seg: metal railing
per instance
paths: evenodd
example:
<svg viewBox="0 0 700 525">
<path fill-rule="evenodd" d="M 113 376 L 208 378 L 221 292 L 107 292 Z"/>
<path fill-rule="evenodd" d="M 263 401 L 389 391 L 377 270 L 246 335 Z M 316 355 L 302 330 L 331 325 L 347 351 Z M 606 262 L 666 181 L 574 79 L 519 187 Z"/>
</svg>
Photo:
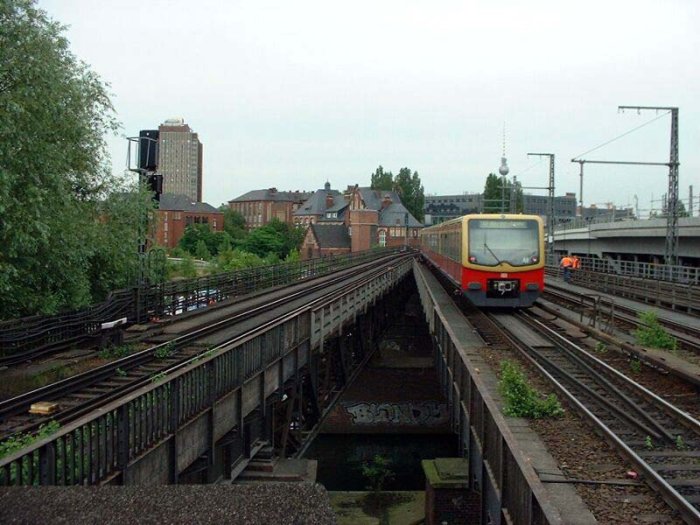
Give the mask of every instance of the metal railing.
<svg viewBox="0 0 700 525">
<path fill-rule="evenodd" d="M 653 280 L 660 280 L 687 285 L 700 286 L 700 268 L 696 267 L 629 261 L 583 256 L 579 258 L 581 262 L 581 270 L 602 274 L 606 274 Z M 549 270 L 554 271 L 558 270 L 558 261 L 552 261 L 548 259 L 547 264 Z"/>
<path fill-rule="evenodd" d="M 35 316 L 0 322 L 0 356 L 8 356 L 32 350 L 65 347 L 101 334 L 101 324 L 126 317 L 128 323 L 139 323 L 154 318 L 162 318 L 176 315 L 200 308 L 210 304 L 270 287 L 282 285 L 327 274 L 351 266 L 399 252 L 400 248 L 390 249 L 386 248 L 269 266 L 264 266 L 222 273 L 210 276 L 164 283 L 114 292 L 102 303 L 77 311 L 51 316 Z"/>
<path fill-rule="evenodd" d="M 97 485 L 117 481 L 126 484 L 133 483 L 126 477 L 138 458 L 169 442 L 177 449 L 176 433 L 208 410 L 213 410 L 217 402 L 261 374 L 273 364 L 298 351 L 300 346 L 310 344 L 313 322 L 318 310 L 340 311 L 344 308 L 343 322 L 351 322 L 357 314 L 398 284 L 411 271 L 411 261 L 403 261 L 392 271 L 384 272 L 348 291 L 350 298 L 339 295 L 325 302 L 301 311 L 292 312 L 274 321 L 274 325 L 260 328 L 232 343 L 224 343 L 162 375 L 154 376 L 150 384 L 59 429 L 54 433 L 0 459 L 0 485 Z M 211 435 L 215 441 L 231 430 L 225 424 L 228 419 L 211 417 Z M 244 429 L 249 440 L 261 437 L 263 429 L 255 422 Z M 169 482 L 177 481 L 178 459 L 172 456 L 169 460 Z M 182 447 L 181 453 L 194 460 L 205 451 Z M 162 482 L 163 471 L 150 471 L 150 482 Z M 245 407 L 250 400 L 240 397 L 240 415 L 246 416 Z M 308 352 L 302 360 L 297 352 L 296 366 L 301 367 L 309 360 Z"/>
</svg>

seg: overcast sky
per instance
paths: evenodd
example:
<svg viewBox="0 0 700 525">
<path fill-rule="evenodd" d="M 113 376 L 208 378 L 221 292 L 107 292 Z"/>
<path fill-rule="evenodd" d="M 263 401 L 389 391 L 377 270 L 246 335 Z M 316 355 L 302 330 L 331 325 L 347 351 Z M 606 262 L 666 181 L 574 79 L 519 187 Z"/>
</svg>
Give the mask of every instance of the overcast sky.
<svg viewBox="0 0 700 525">
<path fill-rule="evenodd" d="M 204 200 L 216 206 L 253 189 L 276 187 L 281 190 L 317 189 L 327 180 L 337 189 L 352 184 L 369 185 L 370 175 L 380 164 L 396 173 L 403 165 L 419 172 L 427 194 L 482 192 L 486 175 L 500 166 L 504 122 L 510 172 L 527 186 L 547 186 L 548 161 L 527 157 L 528 151 L 556 154 L 556 194 L 579 191 L 579 166 L 569 160 L 657 117 L 656 112 L 618 112 L 617 105 L 679 106 L 680 110 L 680 196 L 687 202 L 689 185 L 695 185 L 696 215 L 700 183 L 700 39 L 697 27 L 700 9 L 698 0 L 630 1 L 615 0 L 574 2 L 550 1 L 284 1 L 137 1 L 39 0 L 39 6 L 67 26 L 73 52 L 111 84 L 112 98 L 125 137 L 156 126 L 169 117 L 182 117 L 199 135 L 204 147 Z M 584 177 L 584 203 L 632 205 L 637 194 L 641 210 L 646 210 L 667 191 L 668 168 L 586 165 Z M 590 159 L 665 162 L 669 159 L 670 119 L 670 114 L 584 157 Z M 118 137 L 108 139 L 115 173 L 125 168 L 127 141 Z"/>
</svg>

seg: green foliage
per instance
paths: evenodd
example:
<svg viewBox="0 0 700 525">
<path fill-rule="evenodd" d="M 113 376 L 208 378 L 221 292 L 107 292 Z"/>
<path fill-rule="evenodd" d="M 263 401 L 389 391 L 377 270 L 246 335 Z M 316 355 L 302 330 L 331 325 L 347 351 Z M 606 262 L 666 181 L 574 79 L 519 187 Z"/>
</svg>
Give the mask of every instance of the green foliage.
<svg viewBox="0 0 700 525">
<path fill-rule="evenodd" d="M 117 368 L 116 373 L 117 376 L 119 377 L 123 377 L 127 376 L 127 372 L 120 368 Z"/>
<path fill-rule="evenodd" d="M 211 258 L 211 254 L 204 240 L 201 239 L 197 241 L 195 248 L 194 255 L 198 259 L 204 260 L 208 260 Z"/>
<path fill-rule="evenodd" d="M 385 172 L 381 164 L 371 176 L 371 189 L 390 191 L 396 191 L 400 197 L 403 204 L 408 210 L 418 221 L 422 222 L 424 218 L 424 202 L 425 204 L 424 190 L 419 175 L 416 171 L 412 172 L 409 168 L 405 167 L 400 169 L 399 173 L 395 177 L 391 171 Z"/>
<path fill-rule="evenodd" d="M 145 217 L 143 205 L 151 205 L 148 196 L 126 185 L 126 181 L 111 175 L 104 136 L 118 128 L 105 82 L 70 52 L 64 27 L 52 20 L 30 0 L 8 0 L 0 4 L 0 199 L 0 295 L 11 299 L 0 302 L 0 319 L 36 314 L 52 314 L 62 310 L 79 308 L 104 299 L 109 291 L 133 284 L 138 273 L 137 247 L 139 218 Z"/>
<path fill-rule="evenodd" d="M 556 396 L 552 393 L 543 400 L 537 391 L 527 383 L 523 373 L 515 363 L 505 360 L 501 364 L 501 378 L 499 384 L 499 389 L 505 401 L 504 413 L 509 416 L 517 417 L 536 418 L 559 416 L 563 414 L 563 410 Z"/>
<path fill-rule="evenodd" d="M 219 255 L 216 261 L 216 266 L 217 270 L 223 272 L 255 267 L 264 265 L 266 261 L 254 254 L 237 249 L 234 250 L 229 250 Z"/>
<path fill-rule="evenodd" d="M 487 177 L 485 184 L 483 196 L 484 208 L 484 212 L 489 213 L 508 213 L 511 209 L 511 199 L 515 199 L 515 213 L 522 213 L 523 209 L 523 193 L 521 184 L 499 176 L 494 173 L 490 173 Z"/>
<path fill-rule="evenodd" d="M 392 191 L 394 187 L 393 180 L 393 173 L 390 171 L 384 173 L 383 167 L 380 165 L 371 176 L 371 189 L 379 190 Z"/>
<path fill-rule="evenodd" d="M 222 206 L 219 210 L 224 212 L 224 232 L 233 240 L 241 240 L 246 237 L 247 233 L 245 226 L 245 218 L 238 212 L 233 210 L 226 206 Z"/>
<path fill-rule="evenodd" d="M 170 357 L 171 356 L 173 352 L 173 348 L 171 344 L 167 344 L 165 345 L 160 347 L 155 351 L 154 356 L 158 359 L 165 359 Z"/>
<path fill-rule="evenodd" d="M 275 218 L 266 225 L 255 229 L 242 241 L 241 246 L 243 250 L 264 258 L 270 254 L 276 255 L 279 260 L 284 259 L 291 251 L 299 249 L 303 241 L 304 236 L 304 232 L 303 228 L 296 227 L 282 222 Z"/>
<path fill-rule="evenodd" d="M 193 257 L 187 254 L 180 262 L 172 265 L 169 273 L 171 277 L 172 276 L 179 276 L 185 278 L 192 278 L 197 277 L 197 273 Z"/>
<path fill-rule="evenodd" d="M 652 439 L 651 437 L 647 435 L 645 438 L 644 445 L 646 449 L 651 450 L 654 448 L 654 444 Z"/>
<path fill-rule="evenodd" d="M 107 360 L 114 359 L 118 359 L 126 356 L 130 354 L 135 350 L 135 346 L 128 344 L 117 346 L 110 346 L 101 350 L 98 355 L 101 358 Z"/>
<path fill-rule="evenodd" d="M 0 459 L 29 446 L 34 443 L 51 435 L 58 431 L 60 424 L 55 421 L 51 421 L 48 423 L 40 425 L 39 430 L 34 434 L 25 433 L 12 436 L 0 442 Z"/>
<path fill-rule="evenodd" d="M 680 451 L 686 450 L 689 448 L 688 447 L 683 438 L 679 433 L 676 438 L 675 443 L 676 449 Z"/>
<path fill-rule="evenodd" d="M 642 326 L 634 332 L 638 344 L 644 346 L 669 350 L 673 352 L 677 351 L 677 340 L 667 332 L 659 322 L 655 313 L 651 311 L 639 313 L 639 316 Z"/>
<path fill-rule="evenodd" d="M 641 361 L 637 359 L 634 359 L 630 360 L 630 369 L 635 373 L 640 373 L 641 371 Z"/>
<path fill-rule="evenodd" d="M 597 341 L 595 347 L 595 352 L 603 354 L 607 352 L 607 348 L 606 344 L 600 341 Z"/>
<path fill-rule="evenodd" d="M 363 476 L 367 479 L 369 486 L 368 488 L 376 492 L 381 491 L 386 481 L 393 479 L 395 475 L 390 468 L 391 462 L 389 459 L 379 455 L 375 455 L 372 460 L 363 464 L 361 468 Z"/>
<path fill-rule="evenodd" d="M 165 379 L 167 373 L 163 372 L 158 372 L 160 373 L 153 374 L 150 379 L 152 383 L 157 383 Z"/>
</svg>

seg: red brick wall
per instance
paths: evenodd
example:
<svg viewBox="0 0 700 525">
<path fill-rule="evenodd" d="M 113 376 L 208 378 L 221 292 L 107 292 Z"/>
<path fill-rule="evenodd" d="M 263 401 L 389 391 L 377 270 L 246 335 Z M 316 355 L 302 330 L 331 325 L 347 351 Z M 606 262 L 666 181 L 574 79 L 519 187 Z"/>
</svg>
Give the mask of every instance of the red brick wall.
<svg viewBox="0 0 700 525">
<path fill-rule="evenodd" d="M 154 239 L 156 244 L 162 246 L 169 248 L 173 248 L 177 245 L 184 234 L 188 222 L 197 223 L 197 218 L 201 224 L 205 219 L 211 230 L 219 232 L 223 231 L 224 214 L 220 212 L 203 213 L 199 212 L 191 212 L 172 210 L 155 210 L 153 216 L 154 226 Z"/>
</svg>

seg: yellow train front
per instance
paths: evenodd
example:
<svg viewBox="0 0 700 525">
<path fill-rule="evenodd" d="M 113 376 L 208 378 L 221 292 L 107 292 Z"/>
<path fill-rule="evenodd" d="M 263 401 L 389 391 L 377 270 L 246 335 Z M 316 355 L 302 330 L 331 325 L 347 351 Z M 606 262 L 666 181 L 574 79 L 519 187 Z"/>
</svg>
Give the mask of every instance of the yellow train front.
<svg viewBox="0 0 700 525">
<path fill-rule="evenodd" d="M 507 214 L 474 214 L 468 215 L 426 228 L 421 233 L 421 250 L 426 258 L 461 289 L 463 294 L 476 306 L 510 307 L 530 307 L 544 289 L 544 232 L 543 221 L 539 216 Z"/>
</svg>

